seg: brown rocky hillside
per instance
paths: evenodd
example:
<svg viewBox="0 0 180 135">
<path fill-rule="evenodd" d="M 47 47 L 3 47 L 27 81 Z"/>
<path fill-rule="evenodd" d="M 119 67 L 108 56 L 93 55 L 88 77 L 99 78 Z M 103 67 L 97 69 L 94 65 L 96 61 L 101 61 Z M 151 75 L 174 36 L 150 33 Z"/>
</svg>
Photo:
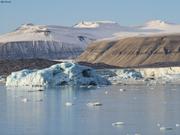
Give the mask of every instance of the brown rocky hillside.
<svg viewBox="0 0 180 135">
<path fill-rule="evenodd" d="M 178 35 L 166 35 L 147 37 L 131 37 L 124 39 L 120 39 L 116 41 L 102 41 L 96 42 L 90 45 L 89 46 L 86 50 L 78 59 L 79 62 L 84 63 L 82 62 L 96 65 L 100 64 L 101 65 L 106 65 L 116 67 L 151 67 L 156 66 L 154 67 L 161 66 L 179 66 L 180 64 L 180 35 L 176 34 Z"/>
</svg>

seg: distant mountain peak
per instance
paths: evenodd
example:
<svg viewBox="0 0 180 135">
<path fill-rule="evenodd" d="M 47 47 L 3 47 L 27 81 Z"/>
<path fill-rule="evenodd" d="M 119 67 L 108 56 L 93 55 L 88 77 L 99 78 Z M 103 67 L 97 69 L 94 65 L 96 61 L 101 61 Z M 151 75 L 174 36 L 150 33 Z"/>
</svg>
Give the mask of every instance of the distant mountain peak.
<svg viewBox="0 0 180 135">
<path fill-rule="evenodd" d="M 50 31 L 47 26 L 43 25 L 35 25 L 31 23 L 29 23 L 21 25 L 18 29 L 17 27 L 17 32 L 30 33 L 47 33 L 45 34 L 50 33 Z"/>
<path fill-rule="evenodd" d="M 145 24 L 146 27 L 166 27 L 174 24 L 172 23 L 167 22 L 160 20 L 153 20 L 151 21 L 150 21 L 146 23 Z"/>
<path fill-rule="evenodd" d="M 81 22 L 74 25 L 73 27 L 76 28 L 97 28 L 104 24 L 118 24 L 116 22 L 110 21 L 81 21 Z"/>
</svg>

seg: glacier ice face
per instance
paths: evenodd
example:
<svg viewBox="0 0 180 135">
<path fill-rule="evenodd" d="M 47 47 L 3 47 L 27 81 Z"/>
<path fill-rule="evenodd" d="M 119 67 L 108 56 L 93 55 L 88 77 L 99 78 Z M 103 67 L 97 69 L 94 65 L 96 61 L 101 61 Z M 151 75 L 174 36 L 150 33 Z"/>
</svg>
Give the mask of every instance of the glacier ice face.
<svg viewBox="0 0 180 135">
<path fill-rule="evenodd" d="M 98 75 L 97 74 L 93 69 L 88 67 L 79 65 L 75 63 L 67 62 L 65 63 L 57 64 L 45 69 L 39 70 L 31 70 L 25 69 L 21 71 L 10 73 L 12 74 L 7 77 L 6 86 L 27 86 L 42 87 L 46 87 L 50 86 L 51 87 L 65 85 L 107 85 L 111 83 Z"/>
</svg>

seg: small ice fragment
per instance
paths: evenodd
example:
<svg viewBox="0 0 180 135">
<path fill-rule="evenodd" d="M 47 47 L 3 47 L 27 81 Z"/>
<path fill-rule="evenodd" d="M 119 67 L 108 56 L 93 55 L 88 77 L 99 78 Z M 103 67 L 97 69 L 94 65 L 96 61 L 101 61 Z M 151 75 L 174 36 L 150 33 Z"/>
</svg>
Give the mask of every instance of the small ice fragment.
<svg viewBox="0 0 180 135">
<path fill-rule="evenodd" d="M 68 106 L 72 106 L 74 104 L 71 102 L 66 102 L 65 105 Z"/>
<path fill-rule="evenodd" d="M 99 102 L 90 102 L 86 105 L 89 106 L 101 106 L 103 105 Z"/>
<path fill-rule="evenodd" d="M 160 127 L 160 130 L 163 131 L 169 130 L 173 130 L 173 128 L 169 127 Z"/>
<path fill-rule="evenodd" d="M 120 93 L 121 92 L 127 91 L 124 89 L 119 89 Z"/>
<path fill-rule="evenodd" d="M 116 127 L 124 125 L 124 122 L 115 122 L 111 124 L 113 125 L 111 126 L 116 126 Z"/>
<path fill-rule="evenodd" d="M 157 123 L 157 126 L 160 127 L 161 126 L 160 123 Z"/>
<path fill-rule="evenodd" d="M 91 88 L 95 86 L 92 85 L 88 85 L 87 88 Z"/>
<path fill-rule="evenodd" d="M 180 124 L 176 124 L 176 127 L 180 127 Z"/>
<path fill-rule="evenodd" d="M 27 98 L 23 98 L 22 101 L 23 102 L 25 103 L 29 101 L 28 100 Z"/>
<path fill-rule="evenodd" d="M 105 94 L 108 94 L 108 91 L 105 91 Z"/>
<path fill-rule="evenodd" d="M 136 133 L 133 135 L 140 135 L 142 134 Z"/>
</svg>

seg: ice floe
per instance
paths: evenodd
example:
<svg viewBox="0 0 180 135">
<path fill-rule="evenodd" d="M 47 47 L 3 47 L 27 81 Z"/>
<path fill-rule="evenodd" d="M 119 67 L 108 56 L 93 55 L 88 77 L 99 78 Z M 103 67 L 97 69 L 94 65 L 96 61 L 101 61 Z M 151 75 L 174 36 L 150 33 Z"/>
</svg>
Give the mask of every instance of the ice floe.
<svg viewBox="0 0 180 135">
<path fill-rule="evenodd" d="M 98 102 L 91 102 L 87 103 L 87 106 L 102 106 L 102 103 Z"/>
<path fill-rule="evenodd" d="M 56 86 L 67 85 L 85 85 L 89 86 L 98 85 L 109 85 L 110 83 L 108 80 L 98 75 L 95 70 L 89 67 L 80 65 L 75 63 L 70 62 L 66 62 L 64 63 L 58 64 L 51 66 L 51 67 L 40 70 L 32 70 L 26 69 L 16 72 L 10 73 L 12 74 L 7 77 L 6 86 L 24 86 L 41 87 L 52 86 L 52 87 Z"/>
<path fill-rule="evenodd" d="M 172 129 L 174 128 L 168 127 L 160 127 L 160 131 L 174 130 Z"/>
<path fill-rule="evenodd" d="M 67 102 L 66 101 L 65 106 L 72 106 L 74 104 L 71 102 Z"/>
<path fill-rule="evenodd" d="M 125 124 L 124 122 L 115 122 L 111 124 L 113 125 L 112 126 L 118 127 L 121 126 Z"/>
<path fill-rule="evenodd" d="M 29 101 L 27 98 L 23 98 L 21 101 L 25 103 Z"/>
</svg>

